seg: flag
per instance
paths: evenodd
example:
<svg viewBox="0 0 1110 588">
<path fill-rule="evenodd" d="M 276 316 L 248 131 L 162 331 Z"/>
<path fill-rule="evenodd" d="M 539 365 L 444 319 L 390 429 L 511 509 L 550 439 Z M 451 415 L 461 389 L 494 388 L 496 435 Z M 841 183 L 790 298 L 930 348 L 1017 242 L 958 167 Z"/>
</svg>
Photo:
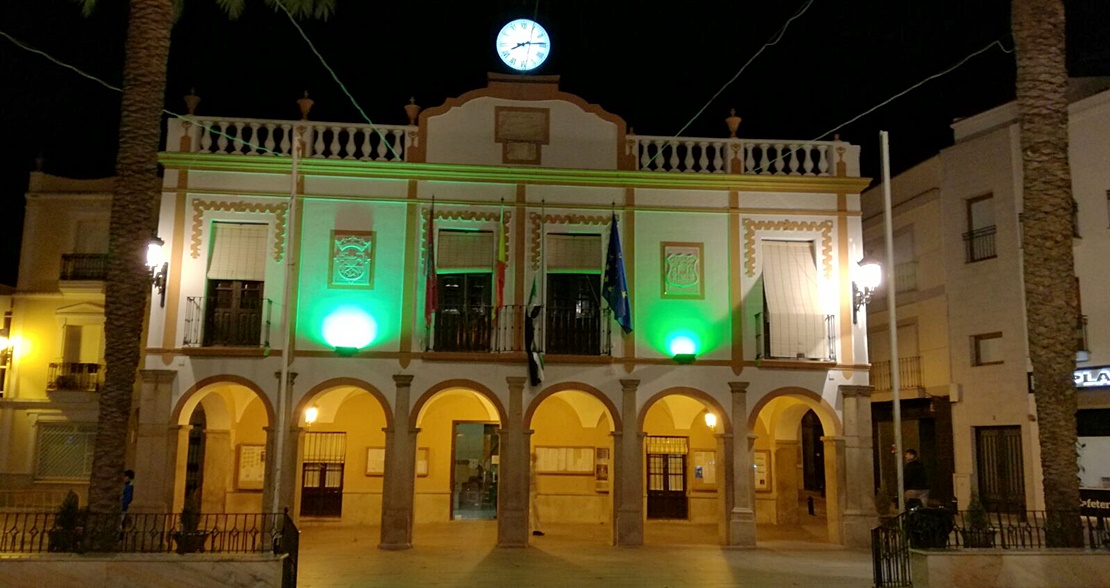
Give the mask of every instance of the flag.
<svg viewBox="0 0 1110 588">
<path fill-rule="evenodd" d="M 430 329 L 433 316 L 438 307 L 437 292 L 437 280 L 435 262 L 434 196 L 429 215 L 428 231 L 424 254 L 425 284 L 425 305 L 424 310 L 426 329 Z"/>
<path fill-rule="evenodd" d="M 537 327 L 537 323 L 542 311 L 542 302 L 539 298 L 537 283 L 538 273 L 533 276 L 533 281 L 527 306 L 525 324 L 525 337 L 526 353 L 528 358 L 530 382 L 532 386 L 537 386 L 544 380 L 544 362 L 541 344 Z"/>
<path fill-rule="evenodd" d="M 495 271 L 495 287 L 496 303 L 493 315 L 494 324 L 496 324 L 497 317 L 504 305 L 504 288 L 506 279 L 507 259 L 507 247 L 505 230 L 504 225 L 504 208 L 502 203 L 501 210 L 499 219 L 498 230 L 497 253 Z"/>
<path fill-rule="evenodd" d="M 613 313 L 613 317 L 621 326 L 625 334 L 633 331 L 633 322 L 628 295 L 627 281 L 620 242 L 617 217 L 613 212 L 606 262 L 606 267 L 603 288 L 604 297 Z"/>
</svg>

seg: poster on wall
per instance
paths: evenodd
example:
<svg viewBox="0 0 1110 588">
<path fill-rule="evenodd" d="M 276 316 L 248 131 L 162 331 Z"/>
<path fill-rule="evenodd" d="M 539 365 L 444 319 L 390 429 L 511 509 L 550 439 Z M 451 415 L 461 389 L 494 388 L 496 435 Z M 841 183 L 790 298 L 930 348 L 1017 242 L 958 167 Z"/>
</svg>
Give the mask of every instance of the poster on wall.
<svg viewBox="0 0 1110 588">
<path fill-rule="evenodd" d="M 698 491 L 715 491 L 717 488 L 716 467 L 717 469 L 716 456 L 716 451 L 712 450 L 693 450 L 694 464 L 694 476 L 692 489 Z"/>
<path fill-rule="evenodd" d="M 237 479 L 237 489 L 262 489 L 265 475 L 265 445 L 246 445 L 240 444 L 239 449 L 239 465 Z"/>
<path fill-rule="evenodd" d="M 766 450 L 755 450 L 753 457 L 753 466 L 755 477 L 755 491 L 771 492 L 771 476 L 769 468 L 770 462 L 770 452 Z"/>
<path fill-rule="evenodd" d="M 380 476 L 384 475 L 385 463 L 385 449 L 382 447 L 367 447 L 367 453 L 365 475 L 370 476 Z"/>
<path fill-rule="evenodd" d="M 610 452 L 609 448 L 605 447 L 595 448 L 595 491 L 604 493 L 609 491 L 609 474 Z"/>
</svg>

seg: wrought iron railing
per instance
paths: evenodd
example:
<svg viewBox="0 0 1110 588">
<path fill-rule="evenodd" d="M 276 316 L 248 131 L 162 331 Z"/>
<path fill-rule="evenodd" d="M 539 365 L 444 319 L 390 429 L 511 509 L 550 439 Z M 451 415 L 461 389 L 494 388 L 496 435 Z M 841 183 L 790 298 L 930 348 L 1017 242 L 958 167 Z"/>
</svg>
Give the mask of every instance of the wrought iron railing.
<svg viewBox="0 0 1110 588">
<path fill-rule="evenodd" d="M 996 226 L 992 225 L 971 231 L 962 235 L 966 245 L 966 262 L 970 263 L 992 258 L 997 257 L 995 242 Z"/>
<path fill-rule="evenodd" d="M 756 359 L 770 359 L 805 360 L 836 361 L 836 315 L 829 314 L 823 317 L 825 332 L 825 352 L 824 357 L 815 358 L 809 357 L 804 358 L 798 357 L 778 357 L 771 354 L 771 325 L 767 314 L 762 312 L 755 315 L 755 339 Z"/>
<path fill-rule="evenodd" d="M 922 378 L 920 356 L 915 356 L 899 357 L 899 381 L 900 389 L 922 388 Z M 872 362 L 870 370 L 870 381 L 875 391 L 888 391 L 892 389 L 891 374 L 891 360 Z"/>
<path fill-rule="evenodd" d="M 222 309 L 215 306 L 216 297 L 196 297 L 186 298 L 183 347 L 270 347 L 270 333 L 273 301 L 267 298 L 260 301 L 263 305 L 253 308 Z"/>
<path fill-rule="evenodd" d="M 107 275 L 108 259 L 108 254 L 63 254 L 59 279 L 64 280 L 105 280 Z"/>
<path fill-rule="evenodd" d="M 88 363 L 62 362 L 49 364 L 47 390 L 60 390 L 98 392 L 103 382 L 103 371 L 100 364 Z"/>
<path fill-rule="evenodd" d="M 611 354 L 610 310 L 606 308 L 599 309 L 595 307 L 585 311 L 576 307 L 565 307 L 553 306 L 546 309 L 543 337 L 545 352 L 552 355 L 593 355 L 602 356 Z"/>
<path fill-rule="evenodd" d="M 430 350 L 445 352 L 458 351 L 485 352 L 506 352 L 523 351 L 524 308 L 521 304 L 500 307 L 494 318 L 494 307 L 490 305 L 476 306 L 442 306 L 436 310 Z"/>
<path fill-rule="evenodd" d="M 872 531 L 872 549 L 875 588 L 911 586 L 909 549 L 962 549 L 995 548 L 1010 550 L 1037 550 L 1047 548 L 1046 531 L 1057 518 L 1051 511 L 1027 511 L 1019 513 L 951 511 L 943 509 L 913 509 L 886 521 Z M 1064 516 L 1075 516 L 1074 522 L 1082 535 L 1083 548 L 1099 550 L 1110 550 L 1110 521 L 1106 517 L 1082 515 L 1077 511 Z"/>
<path fill-rule="evenodd" d="M 118 537 L 109 550 L 116 552 L 152 553 L 182 552 L 186 543 L 192 543 L 190 551 L 211 554 L 246 553 L 285 553 L 297 547 L 297 541 L 285 535 L 298 532 L 286 513 L 240 513 L 200 514 L 195 529 L 182 529 L 181 514 L 162 513 L 106 514 L 81 513 L 73 526 L 64 528 L 59 525 L 57 513 L 0 513 L 0 553 L 84 552 L 89 549 L 85 531 L 104 524 L 118 528 Z"/>
<path fill-rule="evenodd" d="M 1078 317 L 1076 339 L 1077 337 L 1077 350 L 1084 351 L 1089 351 L 1088 326 L 1088 318 L 1085 314 Z"/>
</svg>

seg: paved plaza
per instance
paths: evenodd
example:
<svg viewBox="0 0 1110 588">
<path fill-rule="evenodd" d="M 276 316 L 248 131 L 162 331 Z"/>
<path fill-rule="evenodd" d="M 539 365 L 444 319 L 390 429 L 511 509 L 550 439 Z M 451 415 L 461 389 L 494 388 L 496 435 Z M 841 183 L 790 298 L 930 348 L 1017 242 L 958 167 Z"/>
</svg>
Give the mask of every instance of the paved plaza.
<svg viewBox="0 0 1110 588">
<path fill-rule="evenodd" d="M 846 549 L 821 542 L 820 526 L 791 528 L 759 527 L 759 546 L 753 550 L 728 550 L 714 544 L 716 527 L 676 523 L 646 524 L 644 547 L 613 547 L 609 545 L 610 527 L 602 525 L 551 525 L 543 537 L 533 537 L 531 548 L 503 549 L 496 548 L 496 521 L 459 521 L 415 526 L 413 550 L 387 551 L 378 550 L 378 527 L 354 527 L 312 523 L 302 524 L 299 583 L 300 588 L 395 587 L 558 587 L 562 588 L 617 587 L 770 587 L 866 588 L 872 585 L 870 552 L 862 549 Z"/>
</svg>

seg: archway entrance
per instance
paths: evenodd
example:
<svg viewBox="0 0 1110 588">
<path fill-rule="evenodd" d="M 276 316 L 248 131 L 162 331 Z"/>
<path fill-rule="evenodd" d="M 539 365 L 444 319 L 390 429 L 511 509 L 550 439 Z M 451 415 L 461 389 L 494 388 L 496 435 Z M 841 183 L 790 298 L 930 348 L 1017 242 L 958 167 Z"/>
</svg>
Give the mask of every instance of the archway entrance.
<svg viewBox="0 0 1110 588">
<path fill-rule="evenodd" d="M 836 447 L 826 447 L 826 438 L 837 434 L 836 418 L 827 407 L 815 401 L 816 395 L 786 393 L 774 396 L 759 408 L 752 431 L 756 436 L 753 455 L 755 479 L 757 537 L 758 541 L 777 540 L 828 542 L 839 533 L 830 527 L 836 523 L 836 513 L 830 511 L 827 494 L 837 492 L 835 475 L 825 466 L 829 459 L 835 459 Z"/>
<path fill-rule="evenodd" d="M 308 393 L 298 408 L 297 418 L 302 430 L 298 467 L 298 483 L 294 502 L 299 515 L 308 520 L 328 520 L 361 525 L 379 525 L 381 518 L 385 449 L 385 429 L 388 425 L 388 418 L 379 394 L 367 385 L 330 385 L 325 384 Z"/>
<path fill-rule="evenodd" d="M 584 391 L 567 389 L 544 396 L 531 408 L 531 417 L 524 426 L 533 430 L 530 441 L 532 475 L 529 490 L 530 527 L 548 535 L 574 537 L 576 542 L 591 541 L 608 544 L 612 541 L 613 504 L 612 493 L 615 458 L 613 443 L 614 419 L 610 408 L 595 395 Z"/>
<path fill-rule="evenodd" d="M 468 388 L 452 388 L 437 392 L 423 403 L 417 416 L 416 452 L 413 519 L 416 524 L 464 520 L 491 520 L 497 517 L 497 497 L 500 468 L 500 417 L 497 407 L 483 394 Z"/>
<path fill-rule="evenodd" d="M 255 513 L 263 511 L 262 494 L 265 478 L 265 453 L 269 415 L 266 404 L 253 388 L 234 382 L 217 382 L 203 386 L 182 400 L 177 418 L 183 437 L 174 475 L 174 510 L 180 510 L 187 496 L 196 498 L 203 513 Z"/>
<path fill-rule="evenodd" d="M 724 464 L 719 454 L 717 433 L 724 425 L 720 411 L 699 398 L 678 392 L 660 397 L 649 406 L 643 418 L 646 499 L 645 510 L 647 520 L 644 531 L 645 543 L 720 544 L 722 517 L 718 498 L 724 494 L 726 480 Z"/>
</svg>

